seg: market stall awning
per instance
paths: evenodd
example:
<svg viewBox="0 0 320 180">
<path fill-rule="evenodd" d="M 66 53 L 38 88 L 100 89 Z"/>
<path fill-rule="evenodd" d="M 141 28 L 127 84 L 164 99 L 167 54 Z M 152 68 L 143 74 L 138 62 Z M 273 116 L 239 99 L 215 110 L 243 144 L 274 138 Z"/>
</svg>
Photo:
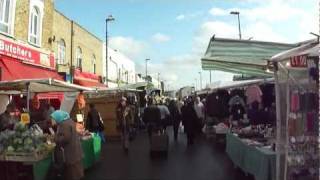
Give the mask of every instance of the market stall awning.
<svg viewBox="0 0 320 180">
<path fill-rule="evenodd" d="M 220 89 L 226 89 L 239 88 L 252 85 L 255 84 L 272 83 L 274 83 L 274 78 L 268 78 L 264 79 L 256 79 L 252 80 L 234 81 L 222 81 L 214 83 L 213 84 L 208 86 L 211 92 L 212 91 Z"/>
<path fill-rule="evenodd" d="M 313 40 L 299 46 L 282 52 L 275 55 L 271 58 L 271 61 L 276 62 L 289 59 L 290 57 L 306 55 L 311 56 L 320 56 L 320 48 L 319 43 L 317 40 Z"/>
<path fill-rule="evenodd" d="M 91 91 L 94 89 L 81 86 L 68 83 L 63 81 L 52 79 L 26 79 L 24 80 L 4 81 L 0 81 L 0 95 L 2 91 L 3 92 L 9 91 L 14 92 L 26 92 L 29 84 L 29 88 L 30 92 L 36 93 L 49 92 L 66 92 L 87 91 Z"/>
<path fill-rule="evenodd" d="M 26 64 L 14 59 L 14 58 L 4 56 L 0 56 L 0 67 L 2 72 L 1 75 L 1 80 L 4 81 L 9 81 L 23 79 L 32 79 L 47 78 L 51 78 L 61 80 L 63 80 L 62 76 L 57 73 L 56 71 L 49 69 L 31 65 Z"/>
<path fill-rule="evenodd" d="M 239 74 L 243 74 L 263 76 L 273 76 L 268 68 L 268 60 L 274 55 L 280 52 L 293 48 L 297 46 L 296 44 L 288 44 L 269 42 L 246 40 L 226 39 L 222 38 L 218 38 L 212 37 L 210 41 L 206 52 L 204 56 L 201 60 L 202 62 L 202 70 L 217 70 Z"/>
</svg>

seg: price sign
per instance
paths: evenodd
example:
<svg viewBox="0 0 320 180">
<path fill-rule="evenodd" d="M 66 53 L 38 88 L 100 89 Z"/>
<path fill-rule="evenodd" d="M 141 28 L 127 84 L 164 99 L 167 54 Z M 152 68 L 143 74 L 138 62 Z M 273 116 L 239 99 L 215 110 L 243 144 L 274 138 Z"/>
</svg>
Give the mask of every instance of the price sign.
<svg viewBox="0 0 320 180">
<path fill-rule="evenodd" d="M 22 113 L 21 116 L 20 121 L 24 124 L 29 124 L 30 122 L 30 115 L 27 113 Z"/>
</svg>

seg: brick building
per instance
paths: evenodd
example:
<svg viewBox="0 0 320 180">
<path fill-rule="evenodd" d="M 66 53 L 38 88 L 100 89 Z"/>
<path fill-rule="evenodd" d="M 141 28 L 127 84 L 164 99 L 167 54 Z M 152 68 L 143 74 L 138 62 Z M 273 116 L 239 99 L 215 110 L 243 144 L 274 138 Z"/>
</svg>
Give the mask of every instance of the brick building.
<svg viewBox="0 0 320 180">
<path fill-rule="evenodd" d="M 53 47 L 53 51 L 55 52 L 57 64 L 57 68 L 58 72 L 64 73 L 68 76 L 74 74 L 74 82 L 83 85 L 94 85 L 93 81 L 100 80 L 101 82 L 102 68 L 102 60 L 103 62 L 102 52 L 103 44 L 101 40 L 81 26 L 68 18 L 61 13 L 56 10 L 54 11 L 53 26 L 53 36 L 55 40 Z"/>
<path fill-rule="evenodd" d="M 30 79 L 39 78 L 52 78 L 69 80 L 73 79 L 75 83 L 87 86 L 97 86 L 101 85 L 102 65 L 102 41 L 91 33 L 56 10 L 54 4 L 54 0 L 0 0 L 0 80 Z"/>
</svg>

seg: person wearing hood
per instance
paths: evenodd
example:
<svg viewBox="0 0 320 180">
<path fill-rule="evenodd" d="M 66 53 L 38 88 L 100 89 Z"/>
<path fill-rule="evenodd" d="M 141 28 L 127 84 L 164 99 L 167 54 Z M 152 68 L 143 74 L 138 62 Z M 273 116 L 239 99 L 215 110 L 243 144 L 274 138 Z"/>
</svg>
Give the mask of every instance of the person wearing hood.
<svg viewBox="0 0 320 180">
<path fill-rule="evenodd" d="M 82 161 L 83 154 L 81 146 L 80 139 L 76 130 L 76 125 L 74 121 L 70 117 L 69 113 L 61 110 L 57 110 L 51 114 L 51 118 L 57 125 L 57 131 L 55 135 L 56 148 L 65 150 L 63 151 L 58 151 L 65 154 L 61 155 L 64 156 L 64 179 L 73 180 L 78 180 L 84 177 L 84 172 L 83 168 Z"/>
</svg>

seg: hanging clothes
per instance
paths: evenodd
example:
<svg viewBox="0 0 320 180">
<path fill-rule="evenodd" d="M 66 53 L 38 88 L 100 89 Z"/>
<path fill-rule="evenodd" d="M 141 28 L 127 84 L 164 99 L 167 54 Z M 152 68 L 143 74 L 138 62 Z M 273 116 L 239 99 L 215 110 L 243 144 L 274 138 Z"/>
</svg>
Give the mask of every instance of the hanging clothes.
<svg viewBox="0 0 320 180">
<path fill-rule="evenodd" d="M 231 108 L 234 104 L 235 105 L 239 104 L 242 105 L 244 108 L 245 106 L 245 102 L 243 98 L 238 95 L 233 96 L 231 99 L 230 99 L 228 103 Z"/>
<path fill-rule="evenodd" d="M 252 85 L 250 86 L 249 86 L 246 90 L 245 94 L 247 98 L 247 103 L 248 105 L 251 104 L 256 101 L 260 103 L 262 102 L 262 96 L 263 94 L 259 86 L 257 85 Z"/>
<path fill-rule="evenodd" d="M 298 91 L 294 91 L 293 93 L 292 91 L 291 98 L 290 108 L 291 112 L 296 112 L 300 110 L 300 102 L 301 104 L 300 100 L 300 96 Z"/>
</svg>

